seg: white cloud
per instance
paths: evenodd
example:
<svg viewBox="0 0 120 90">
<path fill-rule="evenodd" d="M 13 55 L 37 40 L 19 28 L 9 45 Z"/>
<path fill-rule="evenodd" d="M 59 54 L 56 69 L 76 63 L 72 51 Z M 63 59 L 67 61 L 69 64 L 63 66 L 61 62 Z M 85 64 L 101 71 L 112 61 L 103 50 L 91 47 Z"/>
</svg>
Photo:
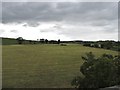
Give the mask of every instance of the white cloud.
<svg viewBox="0 0 120 90">
<path fill-rule="evenodd" d="M 4 31 L 4 33 L 1 33 L 0 36 L 1 37 L 8 37 L 12 38 L 23 37 L 25 39 L 38 40 L 36 39 L 44 38 L 50 40 L 59 40 L 57 39 L 66 40 L 70 40 L 70 38 L 65 36 L 66 35 L 60 35 L 56 32 L 52 32 L 52 31 L 48 29 L 51 27 L 53 27 L 53 24 L 43 24 L 39 26 L 36 28 L 37 27 L 32 27 L 28 26 L 27 29 L 24 25 L 23 27 L 24 24 L 16 24 L 18 25 L 14 24 L 10 25 L 12 24 L 0 24 L 0 28 L 1 26 L 0 32 L 2 32 Z M 11 32 L 11 29 L 13 31 L 14 29 L 15 33 Z M 41 32 L 41 30 L 45 31 L 45 32 Z M 47 31 L 49 30 L 49 32 L 46 32 Z"/>
<path fill-rule="evenodd" d="M 57 39 L 66 40 L 108 40 L 106 39 L 117 40 L 118 38 L 118 34 L 116 30 L 116 32 L 108 33 L 106 30 L 106 33 L 104 29 L 108 28 L 109 30 L 110 28 L 111 27 L 107 26 L 103 28 L 100 27 L 102 26 L 95 26 L 93 27 L 89 25 L 85 26 L 80 25 L 82 26 L 76 25 L 77 26 L 71 25 L 71 26 L 67 24 L 60 24 L 60 27 L 59 24 L 50 23 L 50 24 L 44 23 L 46 24 L 40 24 L 40 25 L 36 27 L 26 26 L 28 27 L 22 26 L 25 24 L 0 24 L 1 29 L 0 30 L 2 32 L 4 32 L 0 34 L 0 37 L 9 37 L 16 38 L 20 36 L 26 39 L 30 39 L 35 40 L 42 38 L 45 38 L 51 40 L 59 40 Z M 13 31 L 15 32 L 10 32 Z"/>
</svg>

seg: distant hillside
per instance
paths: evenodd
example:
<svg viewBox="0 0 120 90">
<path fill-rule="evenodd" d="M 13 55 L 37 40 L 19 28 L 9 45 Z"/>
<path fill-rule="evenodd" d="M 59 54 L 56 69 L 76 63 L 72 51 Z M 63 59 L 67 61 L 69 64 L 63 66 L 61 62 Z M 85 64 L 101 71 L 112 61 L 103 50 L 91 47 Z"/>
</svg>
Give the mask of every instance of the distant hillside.
<svg viewBox="0 0 120 90">
<path fill-rule="evenodd" d="M 60 41 L 61 45 L 62 43 L 66 43 L 71 44 L 69 43 L 76 44 L 80 44 L 84 46 L 95 48 L 99 48 L 111 50 L 118 51 L 120 51 L 120 41 L 114 41 L 110 40 L 102 41 L 85 41 L 78 40 L 74 41 Z M 25 44 L 23 45 L 30 44 L 58 44 L 58 41 L 54 40 L 40 39 L 39 41 L 31 40 L 26 40 L 24 38 L 21 44 Z M 2 38 L 2 45 L 12 45 L 19 44 L 18 40 L 14 38 L 7 38 L 0 37 L 1 38 Z"/>
<path fill-rule="evenodd" d="M 9 45 L 18 44 L 17 40 L 13 38 L 2 38 L 2 45 Z"/>
</svg>

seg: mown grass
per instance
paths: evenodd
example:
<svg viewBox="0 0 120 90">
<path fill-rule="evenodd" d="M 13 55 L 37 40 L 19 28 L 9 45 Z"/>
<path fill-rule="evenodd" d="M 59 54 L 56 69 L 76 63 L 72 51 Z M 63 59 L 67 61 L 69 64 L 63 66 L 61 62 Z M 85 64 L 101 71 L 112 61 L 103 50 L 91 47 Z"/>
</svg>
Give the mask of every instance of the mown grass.
<svg viewBox="0 0 120 90">
<path fill-rule="evenodd" d="M 88 52 L 92 51 L 96 56 L 100 56 L 101 54 L 106 53 L 110 54 L 115 55 L 118 53 L 114 51 L 113 51 L 95 48 L 85 47 L 81 45 L 71 45 L 73 44 L 65 46 L 55 45 L 6 45 L 2 47 L 3 49 L 3 54 L 2 52 L 3 59 L 2 63 L 3 69 L 3 88 L 70 88 L 72 87 L 70 83 L 73 78 L 78 75 L 82 75 L 80 72 L 80 65 L 82 65 L 83 61 L 81 58 L 86 52 Z"/>
<path fill-rule="evenodd" d="M 17 40 L 12 38 L 2 38 L 2 45 L 9 45 L 18 44 Z"/>
</svg>

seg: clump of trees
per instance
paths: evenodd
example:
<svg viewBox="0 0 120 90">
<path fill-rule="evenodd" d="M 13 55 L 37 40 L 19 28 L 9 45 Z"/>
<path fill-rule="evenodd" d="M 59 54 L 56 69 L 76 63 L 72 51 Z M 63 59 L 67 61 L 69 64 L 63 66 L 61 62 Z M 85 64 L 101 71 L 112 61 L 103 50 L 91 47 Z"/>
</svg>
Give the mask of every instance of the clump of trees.
<svg viewBox="0 0 120 90">
<path fill-rule="evenodd" d="M 21 37 L 19 37 L 15 40 L 17 40 L 18 44 L 24 44 L 22 43 L 27 44 L 60 44 L 61 42 L 59 38 L 58 41 L 54 40 L 50 40 L 42 38 L 43 39 L 37 39 L 37 41 L 33 40 L 26 40 Z"/>
<path fill-rule="evenodd" d="M 83 46 L 93 47 L 98 48 L 108 49 L 111 50 L 120 51 L 120 44 L 118 40 L 118 42 L 114 41 L 109 40 L 111 41 L 107 40 L 106 41 L 102 41 L 92 42 L 83 42 Z"/>
<path fill-rule="evenodd" d="M 60 39 L 58 39 L 58 44 L 60 44 Z"/>
<path fill-rule="evenodd" d="M 19 44 L 22 44 L 24 40 L 22 37 L 18 37 L 17 40 Z"/>
<path fill-rule="evenodd" d="M 97 58 L 95 56 L 92 52 L 88 52 L 90 53 L 86 53 L 86 56 L 82 56 L 82 58 L 84 61 L 83 65 L 80 67 L 80 71 L 83 75 L 83 77 L 78 76 L 73 79 L 71 83 L 71 85 L 75 86 L 77 88 L 82 88 L 80 89 L 89 88 L 97 88 L 95 89 L 107 87 L 115 85 L 120 85 L 120 56 L 118 55 L 119 56 L 115 56 L 108 54 L 104 54 L 101 56 Z"/>
</svg>

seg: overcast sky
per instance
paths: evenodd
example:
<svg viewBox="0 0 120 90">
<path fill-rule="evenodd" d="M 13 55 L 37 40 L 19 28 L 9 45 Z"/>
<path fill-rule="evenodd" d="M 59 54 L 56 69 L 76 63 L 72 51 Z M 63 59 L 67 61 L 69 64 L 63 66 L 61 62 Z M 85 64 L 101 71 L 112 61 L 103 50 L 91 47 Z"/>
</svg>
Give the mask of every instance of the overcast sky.
<svg viewBox="0 0 120 90">
<path fill-rule="evenodd" d="M 2 5 L 2 23 L 0 23 L 0 37 L 8 37 L 13 38 L 22 37 L 25 39 L 29 39 L 38 40 L 36 39 L 44 38 L 49 40 L 53 39 L 55 40 L 59 39 L 64 40 L 110 40 L 118 40 L 118 3 L 116 2 L 3 2 Z"/>
</svg>

